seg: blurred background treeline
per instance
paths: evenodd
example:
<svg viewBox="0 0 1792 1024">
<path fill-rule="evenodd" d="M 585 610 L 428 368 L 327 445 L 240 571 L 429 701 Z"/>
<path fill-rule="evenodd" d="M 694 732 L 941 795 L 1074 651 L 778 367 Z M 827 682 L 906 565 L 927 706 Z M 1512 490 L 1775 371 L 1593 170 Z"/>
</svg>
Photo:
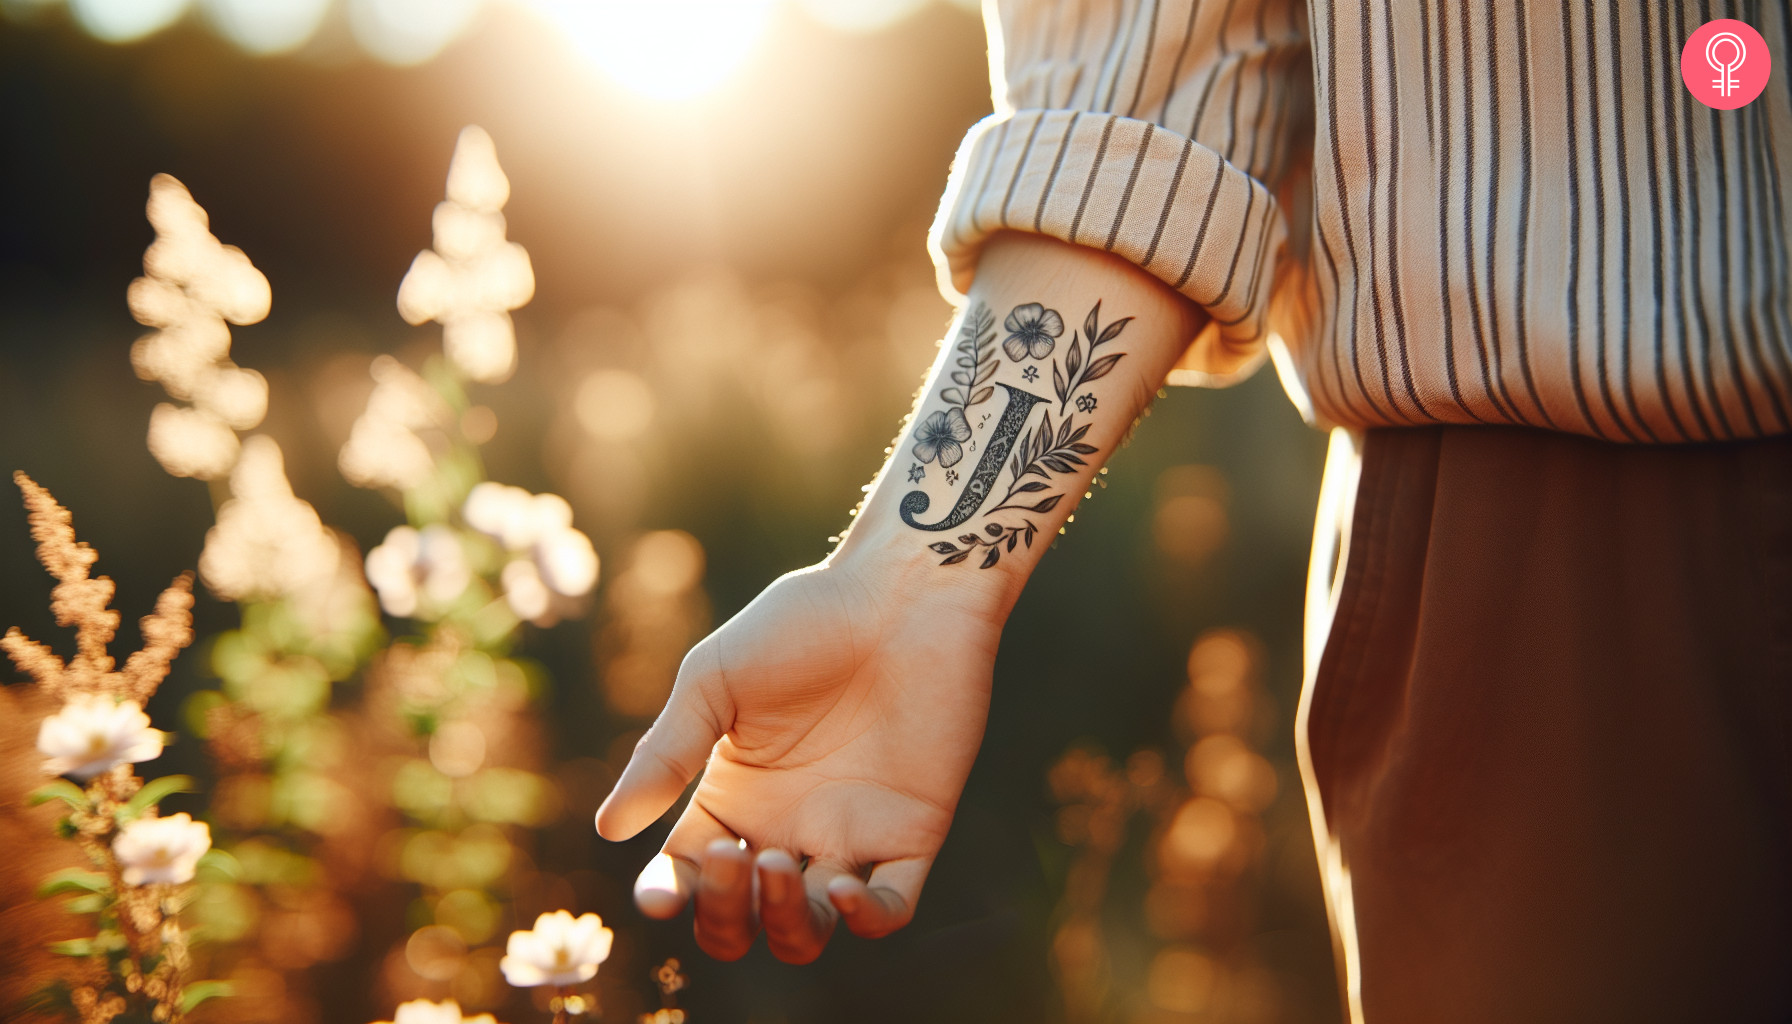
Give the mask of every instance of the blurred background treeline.
<svg viewBox="0 0 1792 1024">
<path fill-rule="evenodd" d="M 160 587 L 197 562 L 214 509 L 205 485 L 165 474 L 143 443 L 160 390 L 133 373 L 126 290 L 153 235 L 142 213 L 151 175 L 173 173 L 273 283 L 272 315 L 233 332 L 232 358 L 268 378 L 267 434 L 279 442 L 294 492 L 367 552 L 403 517 L 389 497 L 345 483 L 336 456 L 374 385 L 368 366 L 382 352 L 421 367 L 440 330 L 406 326 L 393 309 L 398 281 L 423 247 L 457 133 L 468 123 L 489 130 L 511 183 L 507 232 L 533 259 L 535 299 L 515 313 L 519 369 L 507 383 L 472 388 L 470 420 L 493 478 L 565 497 L 602 558 L 601 582 L 582 619 L 526 632 L 535 721 L 525 760 L 554 787 L 496 902 L 498 937 L 549 909 L 597 910 L 618 935 L 600 980 L 609 1021 L 657 1007 L 650 968 L 678 956 L 690 981 L 678 999 L 693 1021 L 1332 1021 L 1337 1013 L 1328 942 L 1292 748 L 1302 588 L 1325 439 L 1304 426 L 1267 372 L 1228 392 L 1171 391 L 1158 402 L 1034 579 L 1004 634 L 989 734 L 914 926 L 876 944 L 841 935 L 817 965 L 789 968 L 759 949 L 736 965 L 702 958 L 683 922 L 651 923 L 631 909 L 628 887 L 664 829 L 614 847 L 596 840 L 589 816 L 666 691 L 682 650 L 780 574 L 821 558 L 883 456 L 949 320 L 923 242 L 957 140 L 990 107 L 983 30 L 974 5 L 936 0 L 761 2 L 627 5 L 459 0 L 0 0 L 0 463 L 29 472 L 68 506 L 118 588 L 124 650 Z M 403 937 L 421 925 L 464 926 L 439 906 L 363 896 L 287 909 L 284 935 L 245 939 L 264 1007 L 238 1019 L 362 1021 L 388 1017 L 398 997 L 456 994 L 525 1020 L 527 999 L 464 979 Z M 0 622 L 67 643 L 50 618 L 20 506 L 0 501 Z M 240 625 L 239 609 L 200 593 L 195 646 L 148 709 L 165 729 L 192 719 L 191 694 L 218 686 L 212 638 Z M 204 744 L 185 736 L 155 768 L 217 778 Z M 401 856 L 371 836 L 368 872 L 399 882 Z M 30 732 L 7 727 L 0 762 L 27 762 Z M 207 811 L 200 795 L 169 798 L 169 810 Z M 345 708 L 359 699 L 352 679 L 333 698 Z"/>
</svg>

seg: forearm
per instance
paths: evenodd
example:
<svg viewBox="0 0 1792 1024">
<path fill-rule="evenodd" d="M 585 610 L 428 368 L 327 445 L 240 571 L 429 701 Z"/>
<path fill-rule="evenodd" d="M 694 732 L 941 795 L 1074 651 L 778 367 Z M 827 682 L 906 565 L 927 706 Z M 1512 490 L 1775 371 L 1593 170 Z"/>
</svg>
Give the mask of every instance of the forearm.
<svg viewBox="0 0 1792 1024">
<path fill-rule="evenodd" d="M 1203 311 L 1153 277 L 1111 254 L 1031 235 L 1001 234 L 988 243 L 966 306 L 954 323 L 909 424 L 876 479 L 850 531 L 830 560 L 898 593 L 945 593 L 967 610 L 1004 618 L 1044 551 L 1206 318 Z"/>
</svg>

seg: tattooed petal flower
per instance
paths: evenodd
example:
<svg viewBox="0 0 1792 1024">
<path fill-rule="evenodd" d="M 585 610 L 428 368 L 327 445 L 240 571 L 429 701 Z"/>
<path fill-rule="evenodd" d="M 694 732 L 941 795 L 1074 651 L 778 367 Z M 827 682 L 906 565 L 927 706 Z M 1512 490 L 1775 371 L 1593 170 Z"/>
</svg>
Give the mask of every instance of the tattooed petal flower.
<svg viewBox="0 0 1792 1024">
<path fill-rule="evenodd" d="M 1037 303 L 1027 303 L 1015 307 L 1004 321 L 1004 326 L 1010 333 L 1003 343 L 1004 351 L 1011 360 L 1018 361 L 1028 357 L 1040 360 L 1051 354 L 1055 346 L 1055 339 L 1064 332 L 1064 324 L 1060 315 L 1054 310 L 1048 309 Z"/>
<path fill-rule="evenodd" d="M 37 748 L 47 759 L 44 769 L 51 774 L 63 774 L 85 780 L 121 764 L 147 761 L 159 756 L 163 748 L 164 734 L 150 727 L 150 720 L 136 701 L 116 702 L 108 695 L 97 694 L 74 697 L 55 714 L 42 721 L 37 740 Z"/>
<path fill-rule="evenodd" d="M 185 812 L 165 818 L 142 818 L 127 824 L 114 841 L 113 850 L 122 869 L 122 879 L 128 885 L 163 883 L 181 884 L 193 880 L 198 861 L 211 847 L 209 825 L 194 820 Z"/>
<path fill-rule="evenodd" d="M 916 430 L 917 442 L 913 449 L 913 455 L 923 463 L 938 461 L 941 467 L 952 467 L 962 459 L 964 452 L 962 443 L 971 439 L 972 430 L 961 408 L 954 407 L 930 415 Z"/>
</svg>

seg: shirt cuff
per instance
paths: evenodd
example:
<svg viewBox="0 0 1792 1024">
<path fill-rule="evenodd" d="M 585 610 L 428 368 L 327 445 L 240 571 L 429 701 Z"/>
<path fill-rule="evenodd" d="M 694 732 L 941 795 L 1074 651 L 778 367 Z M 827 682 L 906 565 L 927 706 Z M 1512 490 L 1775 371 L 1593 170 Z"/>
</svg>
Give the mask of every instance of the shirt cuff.
<svg viewBox="0 0 1792 1024">
<path fill-rule="evenodd" d="M 1267 311 L 1287 230 L 1277 201 L 1265 186 L 1209 148 L 1152 123 L 1111 114 L 1035 109 L 984 119 L 966 135 L 928 239 L 943 293 L 958 303 L 969 288 L 983 241 L 999 230 L 1028 231 L 1115 253 L 1150 273 L 1208 311 L 1213 322 L 1192 344 L 1177 368 L 1205 385 L 1226 384 L 1246 376 L 1263 361 Z"/>
</svg>

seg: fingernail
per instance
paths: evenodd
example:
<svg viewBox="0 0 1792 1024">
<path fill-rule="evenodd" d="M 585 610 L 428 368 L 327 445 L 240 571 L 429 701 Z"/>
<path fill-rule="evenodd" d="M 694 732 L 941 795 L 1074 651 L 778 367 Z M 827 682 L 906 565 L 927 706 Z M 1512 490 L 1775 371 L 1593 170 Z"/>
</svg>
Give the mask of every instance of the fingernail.
<svg viewBox="0 0 1792 1024">
<path fill-rule="evenodd" d="M 760 879 L 763 899 L 773 903 L 781 903 L 787 898 L 788 890 L 788 879 L 782 872 L 774 870 L 760 871 Z"/>
<path fill-rule="evenodd" d="M 828 886 L 828 893 L 837 908 L 844 913 L 856 912 L 862 905 L 862 893 L 860 885 L 853 879 L 844 876 L 834 879 Z"/>
<path fill-rule="evenodd" d="M 733 886 L 739 879 L 742 865 L 738 847 L 730 840 L 716 840 L 709 845 L 703 868 L 703 876 L 706 881 L 717 887 L 726 888 Z"/>
<path fill-rule="evenodd" d="M 669 856 L 662 854 L 652 859 L 636 880 L 634 894 L 637 905 L 648 916 L 658 918 L 670 917 L 682 908 L 682 898 L 678 895 L 675 869 Z"/>
</svg>

